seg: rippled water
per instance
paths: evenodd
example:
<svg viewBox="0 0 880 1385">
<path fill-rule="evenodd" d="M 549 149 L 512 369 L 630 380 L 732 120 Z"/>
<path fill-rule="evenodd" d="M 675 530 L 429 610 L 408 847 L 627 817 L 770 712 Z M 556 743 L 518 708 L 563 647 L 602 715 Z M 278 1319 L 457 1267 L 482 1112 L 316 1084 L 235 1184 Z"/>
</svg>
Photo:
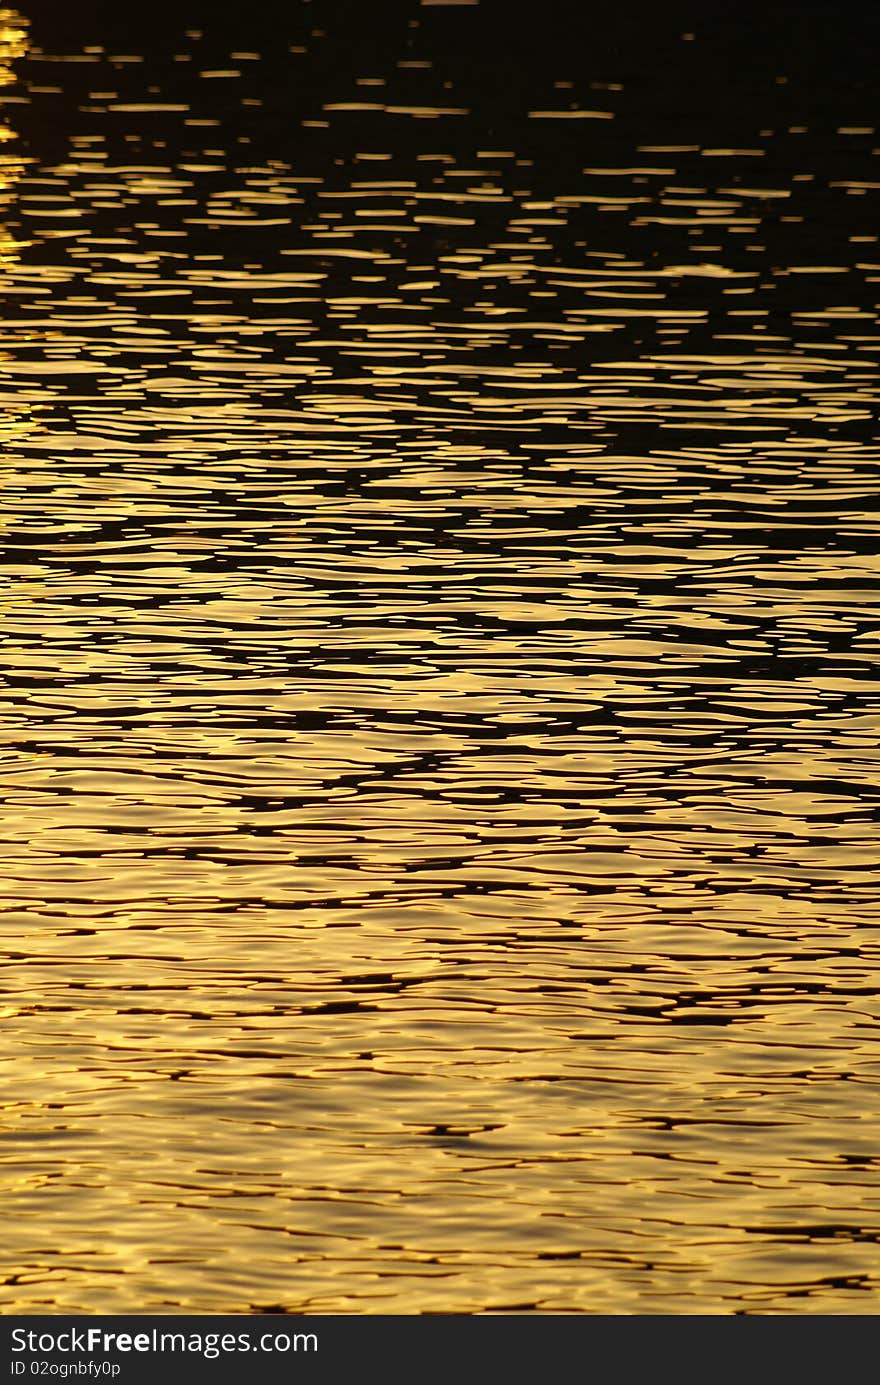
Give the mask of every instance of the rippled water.
<svg viewBox="0 0 880 1385">
<path fill-rule="evenodd" d="M 284 19 L 117 15 L 101 24 L 45 7 L 4 15 L 2 427 L 2 838 L 4 1305 L 19 1311 L 875 1313 L 880 1305 L 877 650 L 878 150 L 874 86 L 815 22 L 801 48 L 754 39 L 754 62 L 739 63 L 735 32 L 616 31 L 540 44 L 479 6 L 399 5 L 361 18 L 325 2 L 292 5 Z"/>
</svg>

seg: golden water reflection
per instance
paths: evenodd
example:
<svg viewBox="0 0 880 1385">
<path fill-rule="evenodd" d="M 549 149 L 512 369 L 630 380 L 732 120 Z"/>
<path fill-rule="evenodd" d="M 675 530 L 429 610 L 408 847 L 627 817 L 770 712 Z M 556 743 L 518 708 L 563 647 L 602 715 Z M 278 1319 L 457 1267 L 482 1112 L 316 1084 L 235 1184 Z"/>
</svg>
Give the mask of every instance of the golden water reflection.
<svg viewBox="0 0 880 1385">
<path fill-rule="evenodd" d="M 27 161 L 16 149 L 17 136 L 4 113 L 0 112 L 0 281 L 6 289 L 8 282 L 6 276 L 18 260 L 24 244 L 11 234 L 7 224 L 7 216 L 15 198 L 16 187 L 26 169 Z M 14 88 L 16 80 L 14 64 L 27 53 L 27 23 L 17 12 L 0 7 L 0 104 L 9 93 L 3 89 Z M 0 397 L 0 445 L 5 445 L 32 429 L 29 409 L 9 400 L 5 392 Z M 0 505 L 0 531 L 6 526 L 6 515 Z M 0 350 L 0 363 L 9 355 Z"/>
<path fill-rule="evenodd" d="M 24 1311 L 877 1312 L 878 1302 L 877 798 L 876 287 L 880 266 L 868 195 L 877 185 L 873 131 L 816 136 L 743 124 L 734 144 L 635 120 L 620 82 L 548 84 L 494 140 L 415 46 L 406 60 L 304 96 L 293 141 L 261 113 L 270 56 L 175 33 L 168 54 L 24 50 L 15 17 L 3 11 L 5 51 L 33 108 L 74 92 L 69 145 L 60 160 L 3 165 L 22 229 L 5 241 L 0 390 L 13 427 L 2 457 L 3 1091 L 6 1309 Z M 307 75 L 311 39 L 294 34 L 285 62 Z"/>
<path fill-rule="evenodd" d="M 0 271 L 7 269 L 16 247 L 3 222 L 11 200 L 13 188 L 23 171 L 23 159 L 14 157 L 8 148 L 17 137 L 6 119 L 0 117 Z M 15 85 L 14 62 L 26 53 L 26 28 L 19 15 L 9 9 L 0 9 L 0 90 Z"/>
</svg>

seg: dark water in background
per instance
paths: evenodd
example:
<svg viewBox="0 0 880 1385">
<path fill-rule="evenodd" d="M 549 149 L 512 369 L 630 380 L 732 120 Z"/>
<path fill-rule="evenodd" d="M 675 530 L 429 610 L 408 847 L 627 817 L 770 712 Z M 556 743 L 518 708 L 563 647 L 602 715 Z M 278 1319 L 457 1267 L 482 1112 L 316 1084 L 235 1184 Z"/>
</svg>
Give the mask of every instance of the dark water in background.
<svg viewBox="0 0 880 1385">
<path fill-rule="evenodd" d="M 184 4 L 84 14 L 34 0 L 29 37 L 8 10 L 3 160 L 2 489 L 2 825 L 4 1307 L 20 1311 L 687 1312 L 876 1313 L 880 1307 L 880 1052 L 878 1040 L 876 403 L 878 398 L 877 23 L 802 7 L 757 18 L 541 5 L 523 16 L 481 6 L 290 4 L 285 14 Z"/>
</svg>

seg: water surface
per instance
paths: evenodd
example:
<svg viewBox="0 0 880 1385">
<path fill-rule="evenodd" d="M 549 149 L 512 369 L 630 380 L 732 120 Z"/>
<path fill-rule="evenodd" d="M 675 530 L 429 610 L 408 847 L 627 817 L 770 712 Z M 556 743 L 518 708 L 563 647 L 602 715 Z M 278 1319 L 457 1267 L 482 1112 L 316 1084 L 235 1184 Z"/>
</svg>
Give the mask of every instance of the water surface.
<svg viewBox="0 0 880 1385">
<path fill-rule="evenodd" d="M 284 20 L 160 9 L 154 20 L 4 12 L 0 525 L 4 1221 L 2 1304 L 18 1312 L 876 1313 L 880 1307 L 877 649 L 878 149 L 870 66 L 814 17 L 801 44 L 677 26 L 521 33 L 480 6 L 392 5 L 373 18 L 319 3 L 292 5 Z"/>
</svg>

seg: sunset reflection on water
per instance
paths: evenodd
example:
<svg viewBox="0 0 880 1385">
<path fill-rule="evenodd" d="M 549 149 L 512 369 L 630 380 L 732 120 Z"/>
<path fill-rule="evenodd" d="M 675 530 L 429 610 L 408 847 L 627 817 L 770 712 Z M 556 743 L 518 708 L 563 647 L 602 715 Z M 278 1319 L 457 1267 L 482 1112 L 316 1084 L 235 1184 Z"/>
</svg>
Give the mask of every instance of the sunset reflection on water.
<svg viewBox="0 0 880 1385">
<path fill-rule="evenodd" d="M 325 1 L 292 7 L 273 38 L 160 14 L 151 32 L 73 42 L 0 11 L 3 147 L 0 519 L 4 1190 L 3 1307 L 20 1312 L 874 1313 L 878 1310 L 877 669 L 877 140 L 858 84 L 831 88 L 814 124 L 804 115 L 805 88 L 757 68 L 743 99 L 722 108 L 698 83 L 709 41 L 669 32 L 656 69 L 636 81 L 614 47 L 546 59 L 493 95 L 480 64 L 481 5 L 411 7 L 360 48 Z"/>
</svg>

